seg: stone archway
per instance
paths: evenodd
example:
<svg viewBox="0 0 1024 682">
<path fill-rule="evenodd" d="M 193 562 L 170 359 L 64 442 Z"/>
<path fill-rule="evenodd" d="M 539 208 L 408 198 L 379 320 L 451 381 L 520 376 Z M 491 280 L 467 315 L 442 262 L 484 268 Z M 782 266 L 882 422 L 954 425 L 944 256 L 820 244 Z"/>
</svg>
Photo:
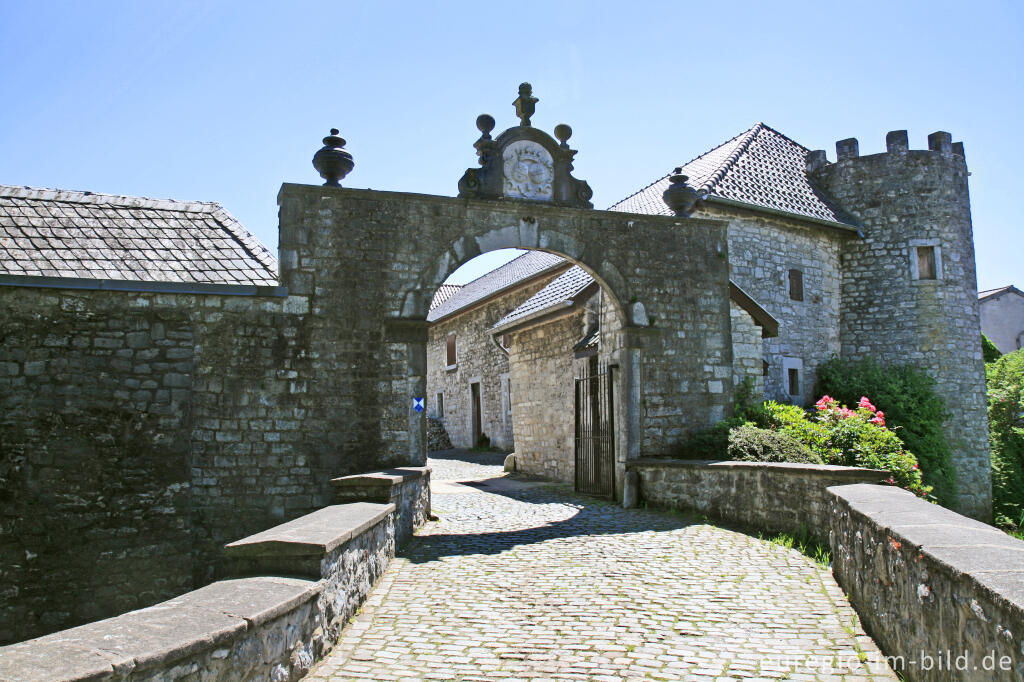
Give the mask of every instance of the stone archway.
<svg viewBox="0 0 1024 682">
<path fill-rule="evenodd" d="M 686 431 L 703 426 L 723 417 L 732 402 L 729 291 L 723 222 L 637 215 L 519 203 L 287 184 L 281 189 L 281 279 L 292 297 L 308 297 L 308 332 L 313 374 L 307 388 L 311 408 L 318 411 L 328 440 L 338 435 L 338 442 L 318 444 L 341 471 L 421 462 L 425 456 L 423 416 L 413 410 L 412 397 L 422 397 L 425 386 L 427 298 L 452 269 L 481 252 L 502 247 L 537 248 L 563 254 L 592 272 L 625 307 L 623 379 L 626 386 L 626 456 L 669 453 Z"/>
<path fill-rule="evenodd" d="M 306 434 L 306 443 L 322 463 L 342 473 L 396 465 L 421 464 L 425 459 L 425 416 L 414 409 L 413 398 L 425 396 L 427 311 L 433 292 L 457 266 L 484 252 L 502 248 L 537 249 L 556 253 L 584 267 L 616 298 L 624 312 L 620 366 L 622 386 L 622 458 L 670 453 L 688 431 L 714 423 L 725 415 L 733 403 L 726 223 L 717 220 L 630 214 L 589 209 L 589 187 L 570 176 L 572 152 L 564 142 L 572 131 L 556 130 L 562 145 L 528 125 L 528 120 L 491 141 L 492 120 L 477 123 L 484 134 L 476 144 L 483 168 L 466 172 L 460 198 L 285 183 L 279 193 L 281 283 L 288 288 L 290 300 L 308 298 L 307 336 L 312 374 L 305 387 L 306 401 L 321 428 Z M 495 197 L 503 151 L 525 140 L 554 159 L 554 187 L 549 198 L 527 200 Z"/>
</svg>

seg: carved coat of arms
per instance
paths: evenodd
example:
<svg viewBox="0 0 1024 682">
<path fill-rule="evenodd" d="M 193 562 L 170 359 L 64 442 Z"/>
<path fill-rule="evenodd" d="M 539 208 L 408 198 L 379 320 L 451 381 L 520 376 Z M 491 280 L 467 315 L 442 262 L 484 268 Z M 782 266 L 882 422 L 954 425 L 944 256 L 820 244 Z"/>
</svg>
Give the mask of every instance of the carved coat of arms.
<svg viewBox="0 0 1024 682">
<path fill-rule="evenodd" d="M 532 200 L 551 200 L 553 196 L 552 182 L 554 175 L 553 161 L 550 153 L 539 144 L 526 140 L 520 140 L 508 145 L 503 152 L 504 180 L 504 197 Z"/>
<path fill-rule="evenodd" d="M 532 88 L 529 83 L 522 83 L 519 89 L 519 97 L 513 102 L 521 124 L 506 130 L 495 138 L 490 137 L 496 120 L 488 114 L 481 114 L 475 122 L 481 135 L 474 144 L 481 167 L 467 169 L 458 183 L 460 198 L 498 200 L 505 199 L 546 203 L 566 207 L 593 208 L 591 201 L 592 191 L 587 183 L 572 176 L 572 161 L 576 152 L 567 145 L 573 130 L 565 123 L 554 127 L 555 138 L 531 125 L 530 118 L 534 113 L 538 99 L 532 95 Z"/>
</svg>

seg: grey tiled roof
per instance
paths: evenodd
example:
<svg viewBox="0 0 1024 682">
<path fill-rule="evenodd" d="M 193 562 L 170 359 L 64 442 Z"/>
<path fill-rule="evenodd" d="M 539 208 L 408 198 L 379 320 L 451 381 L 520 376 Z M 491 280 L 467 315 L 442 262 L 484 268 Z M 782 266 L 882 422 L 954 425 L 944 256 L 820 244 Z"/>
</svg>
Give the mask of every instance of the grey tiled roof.
<svg viewBox="0 0 1024 682">
<path fill-rule="evenodd" d="M 178 201 L 98 194 L 88 192 L 4 186 L 0 184 L 0 274 L 143 281 L 262 285 L 277 285 L 277 262 L 265 246 L 216 203 Z"/>
<path fill-rule="evenodd" d="M 430 304 L 430 310 L 433 310 L 446 301 L 462 289 L 462 285 L 448 284 L 442 284 L 435 293 Z"/>
<path fill-rule="evenodd" d="M 526 318 L 536 313 L 563 306 L 595 281 L 593 277 L 579 266 L 575 265 L 569 269 L 512 311 L 498 321 L 493 328 L 497 329 Z"/>
<path fill-rule="evenodd" d="M 752 128 L 685 164 L 682 172 L 689 177 L 688 184 L 712 199 L 719 198 L 815 219 L 855 226 L 856 222 L 810 181 L 806 171 L 806 157 L 809 150 L 763 123 L 757 123 Z M 646 214 L 671 215 L 662 198 L 662 194 L 669 185 L 669 172 L 658 180 L 612 206 L 608 210 Z"/>
<path fill-rule="evenodd" d="M 530 251 L 462 286 L 460 290 L 428 313 L 427 321 L 433 322 L 453 314 L 471 305 L 507 289 L 517 286 L 525 280 L 537 275 L 564 265 L 566 260 L 556 255 L 538 251 Z"/>
<path fill-rule="evenodd" d="M 1004 293 L 1011 292 L 1024 296 L 1024 292 L 1022 292 L 1013 285 L 1008 285 L 1006 286 L 987 290 L 979 291 L 978 296 L 979 300 L 983 300 L 992 297 L 1000 295 Z"/>
</svg>

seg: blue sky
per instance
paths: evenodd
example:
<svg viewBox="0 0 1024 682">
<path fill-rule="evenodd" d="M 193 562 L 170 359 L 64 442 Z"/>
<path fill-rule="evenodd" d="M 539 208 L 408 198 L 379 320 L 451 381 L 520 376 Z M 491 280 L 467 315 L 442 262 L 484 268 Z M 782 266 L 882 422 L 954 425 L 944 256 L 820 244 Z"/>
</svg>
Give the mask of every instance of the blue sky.
<svg viewBox="0 0 1024 682">
<path fill-rule="evenodd" d="M 1024 283 L 1024 233 L 1018 205 L 1024 186 L 1020 169 L 1024 4 L 1011 2 L 740 2 L 692 3 L 552 2 L 548 3 L 248 2 L 16 2 L 0 0 L 0 85 L 0 183 L 220 202 L 274 250 L 277 242 L 276 194 L 282 182 L 318 183 L 309 161 L 332 125 L 340 128 L 357 163 L 345 186 L 452 195 L 464 169 L 474 165 L 475 116 L 485 111 L 495 116 L 499 130 L 516 123 L 511 102 L 521 81 L 531 81 L 540 100 L 533 124 L 549 131 L 559 122 L 572 125 L 577 175 L 591 184 L 600 209 L 760 120 L 834 160 L 834 141 L 857 136 L 862 155 L 882 151 L 887 130 L 908 129 L 912 148 L 926 148 L 926 135 L 941 129 L 964 141 L 969 168 L 980 288 Z"/>
</svg>

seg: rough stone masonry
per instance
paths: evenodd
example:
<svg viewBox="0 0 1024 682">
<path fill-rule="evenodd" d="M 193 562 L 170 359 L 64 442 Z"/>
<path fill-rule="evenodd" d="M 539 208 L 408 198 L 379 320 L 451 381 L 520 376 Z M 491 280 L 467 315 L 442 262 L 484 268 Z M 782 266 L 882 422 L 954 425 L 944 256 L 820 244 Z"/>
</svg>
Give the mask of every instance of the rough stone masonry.
<svg viewBox="0 0 1024 682">
<path fill-rule="evenodd" d="M 664 434 L 680 426 L 672 419 L 645 414 L 645 401 L 678 401 L 693 426 L 704 424 L 731 404 L 731 389 L 712 393 L 706 385 L 724 369 L 731 372 L 727 281 L 724 226 L 716 221 L 644 217 L 558 207 L 286 184 L 281 190 L 281 283 L 285 288 L 194 286 L 162 291 L 112 291 L 69 282 L 0 287 L 3 344 L 0 348 L 4 460 L 2 565 L 4 641 L 12 641 L 141 607 L 216 578 L 221 545 L 331 503 L 331 478 L 394 466 L 422 464 L 425 458 L 425 416 L 413 409 L 412 398 L 424 396 L 426 365 L 426 311 L 434 290 L 455 267 L 484 251 L 507 247 L 550 249 L 587 265 L 618 300 L 646 310 L 625 326 L 621 365 L 638 369 L 625 375 L 622 392 L 637 406 L 622 437 L 632 452 L 669 453 L 674 442 Z M 680 327 L 699 330 L 683 339 L 670 331 Z M 667 228 L 680 232 L 668 245 L 660 237 Z M 693 389 L 681 396 L 677 388 L 685 378 Z M 130 577 L 132 590 L 116 588 Z"/>
</svg>

